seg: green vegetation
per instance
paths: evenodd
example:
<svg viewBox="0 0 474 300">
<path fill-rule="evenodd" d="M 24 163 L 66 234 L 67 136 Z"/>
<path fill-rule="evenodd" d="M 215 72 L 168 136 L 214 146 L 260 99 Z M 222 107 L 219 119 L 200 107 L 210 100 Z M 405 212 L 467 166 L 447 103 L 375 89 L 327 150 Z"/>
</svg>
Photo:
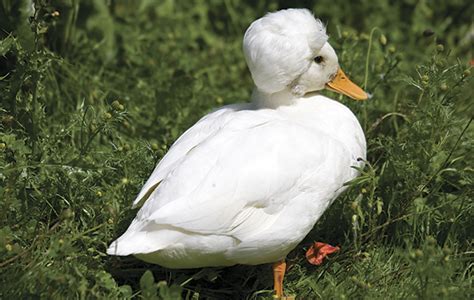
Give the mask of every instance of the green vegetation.
<svg viewBox="0 0 474 300">
<path fill-rule="evenodd" d="M 241 50 L 241 39 L 248 25 L 265 12 L 289 6 L 310 8 L 327 24 L 331 43 L 338 52 L 341 65 L 354 81 L 362 84 L 374 97 L 362 103 L 326 92 L 350 107 L 361 121 L 368 139 L 368 164 L 345 195 L 338 199 L 303 243 L 289 255 L 289 266 L 284 288 L 303 299 L 467 299 L 473 296 L 473 243 L 474 239 L 472 117 L 473 77 L 469 65 L 472 58 L 472 4 L 466 0 L 444 1 L 406 0 L 402 1 L 364 1 L 354 4 L 341 0 L 297 1 L 247 1 L 227 0 L 197 1 L 153 1 L 35 0 L 36 11 L 32 11 L 30 1 L 0 0 L 0 299 L 71 298 L 115 298 L 174 299 L 252 299 L 271 298 L 272 279 L 269 266 L 241 266 L 195 270 L 171 271 L 135 259 L 110 257 L 105 254 L 106 245 L 124 231 L 136 212 L 130 208 L 133 199 L 155 165 L 178 136 L 212 108 L 249 99 L 252 84 Z M 309 265 L 304 258 L 304 251 L 313 239 L 340 245 L 343 250 L 320 267 Z"/>
</svg>

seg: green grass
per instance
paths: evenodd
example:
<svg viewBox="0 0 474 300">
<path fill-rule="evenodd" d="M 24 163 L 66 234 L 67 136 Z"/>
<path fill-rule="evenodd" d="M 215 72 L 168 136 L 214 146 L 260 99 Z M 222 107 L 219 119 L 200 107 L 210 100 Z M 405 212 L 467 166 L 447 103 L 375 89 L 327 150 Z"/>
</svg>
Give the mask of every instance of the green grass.
<svg viewBox="0 0 474 300">
<path fill-rule="evenodd" d="M 368 164 L 346 193 L 333 204 L 303 243 L 290 254 L 285 289 L 303 299 L 467 299 L 473 296 L 473 242 L 474 238 L 472 116 L 473 81 L 469 64 L 472 57 L 472 5 L 467 1 L 363 1 L 352 5 L 343 0 L 293 1 L 239 1 L 120 1 L 36 0 L 37 11 L 30 19 L 26 1 L 0 0 L 0 286 L 0 298 L 115 298 L 174 299 L 180 295 L 187 299 L 271 299 L 272 278 L 269 265 L 172 271 L 134 259 L 110 257 L 105 254 L 106 245 L 124 231 L 136 212 L 130 208 L 132 201 L 155 165 L 178 136 L 212 108 L 249 99 L 252 83 L 241 52 L 242 35 L 249 24 L 267 11 L 289 6 L 310 8 L 327 24 L 331 44 L 336 48 L 342 66 L 354 81 L 362 84 L 374 97 L 361 103 L 327 92 L 350 107 L 359 118 L 368 138 Z M 340 245 L 343 250 L 320 267 L 311 266 L 304 260 L 304 251 L 314 239 Z"/>
</svg>

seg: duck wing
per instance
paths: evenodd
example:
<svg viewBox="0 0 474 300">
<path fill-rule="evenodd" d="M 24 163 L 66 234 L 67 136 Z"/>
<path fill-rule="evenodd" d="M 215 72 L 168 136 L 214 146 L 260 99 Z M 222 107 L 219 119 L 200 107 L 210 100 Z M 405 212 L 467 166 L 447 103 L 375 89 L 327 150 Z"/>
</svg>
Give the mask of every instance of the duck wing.
<svg viewBox="0 0 474 300">
<path fill-rule="evenodd" d="M 191 149 L 200 143 L 205 139 L 211 136 L 221 129 L 226 123 L 229 117 L 235 112 L 245 109 L 248 104 L 235 104 L 222 107 L 208 114 L 202 118 L 194 125 L 186 131 L 176 140 L 162 159 L 161 159 L 133 202 L 132 208 L 141 206 L 146 201 L 150 195 L 171 170 L 175 168 L 177 163 L 182 160 Z"/>
</svg>

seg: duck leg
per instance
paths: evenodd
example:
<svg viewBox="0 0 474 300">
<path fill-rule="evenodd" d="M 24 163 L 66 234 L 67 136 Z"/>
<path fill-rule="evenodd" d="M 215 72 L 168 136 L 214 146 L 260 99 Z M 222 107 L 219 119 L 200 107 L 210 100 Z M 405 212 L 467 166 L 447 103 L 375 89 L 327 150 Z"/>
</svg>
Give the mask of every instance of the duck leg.
<svg viewBox="0 0 474 300">
<path fill-rule="evenodd" d="M 326 257 L 330 254 L 334 253 L 340 250 L 341 249 L 337 246 L 333 246 L 325 243 L 319 242 L 314 242 L 308 250 L 307 249 L 306 256 L 308 262 L 314 265 L 321 265 Z"/>
<path fill-rule="evenodd" d="M 283 295 L 283 281 L 286 270 L 286 264 L 285 260 L 283 260 L 273 264 L 272 269 L 273 267 L 274 285 L 275 295 L 277 299 L 279 299 L 284 296 Z"/>
</svg>

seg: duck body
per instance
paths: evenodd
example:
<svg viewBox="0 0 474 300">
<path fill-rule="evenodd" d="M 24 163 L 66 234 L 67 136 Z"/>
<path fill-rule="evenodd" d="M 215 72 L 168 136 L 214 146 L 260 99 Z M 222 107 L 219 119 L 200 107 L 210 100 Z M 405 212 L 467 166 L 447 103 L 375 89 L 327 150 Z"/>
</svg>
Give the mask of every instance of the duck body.
<svg viewBox="0 0 474 300">
<path fill-rule="evenodd" d="M 361 167 L 366 155 L 366 144 L 363 132 L 355 116 L 346 106 L 314 92 L 327 88 L 343 94 L 355 100 L 364 100 L 369 97 L 362 89 L 350 81 L 340 67 L 336 53 L 329 43 L 324 24 L 305 9 L 287 9 L 267 14 L 251 24 L 244 35 L 243 44 L 244 55 L 255 85 L 251 103 L 226 106 L 208 114 L 182 135 L 173 145 L 157 166 L 134 202 L 134 206 L 142 206 L 126 232 L 109 246 L 107 253 L 111 255 L 134 255 L 140 259 L 170 268 L 191 268 L 245 264 L 255 265 L 273 262 L 274 296 L 278 298 L 284 297 L 283 282 L 286 269 L 285 257 L 304 238 L 331 203 L 346 188 L 344 184 L 358 175 L 355 166 Z M 327 255 L 340 249 L 317 241 L 307 250 L 306 257 L 311 264 L 320 265 Z"/>
<path fill-rule="evenodd" d="M 356 177 L 359 173 L 352 167 L 361 165 L 366 156 L 366 144 L 364 134 L 356 117 L 347 107 L 338 102 L 314 93 L 299 97 L 290 97 L 286 93 L 269 95 L 255 91 L 252 103 L 225 106 L 205 116 L 179 138 L 157 166 L 135 201 L 135 205 L 144 204 L 126 232 L 109 246 L 108 253 L 115 255 L 134 255 L 142 260 L 171 268 L 190 268 L 244 264 L 254 265 L 282 260 L 309 232 L 326 209 L 345 188 L 344 183 Z M 285 99 L 280 104 L 278 98 Z"/>
</svg>

